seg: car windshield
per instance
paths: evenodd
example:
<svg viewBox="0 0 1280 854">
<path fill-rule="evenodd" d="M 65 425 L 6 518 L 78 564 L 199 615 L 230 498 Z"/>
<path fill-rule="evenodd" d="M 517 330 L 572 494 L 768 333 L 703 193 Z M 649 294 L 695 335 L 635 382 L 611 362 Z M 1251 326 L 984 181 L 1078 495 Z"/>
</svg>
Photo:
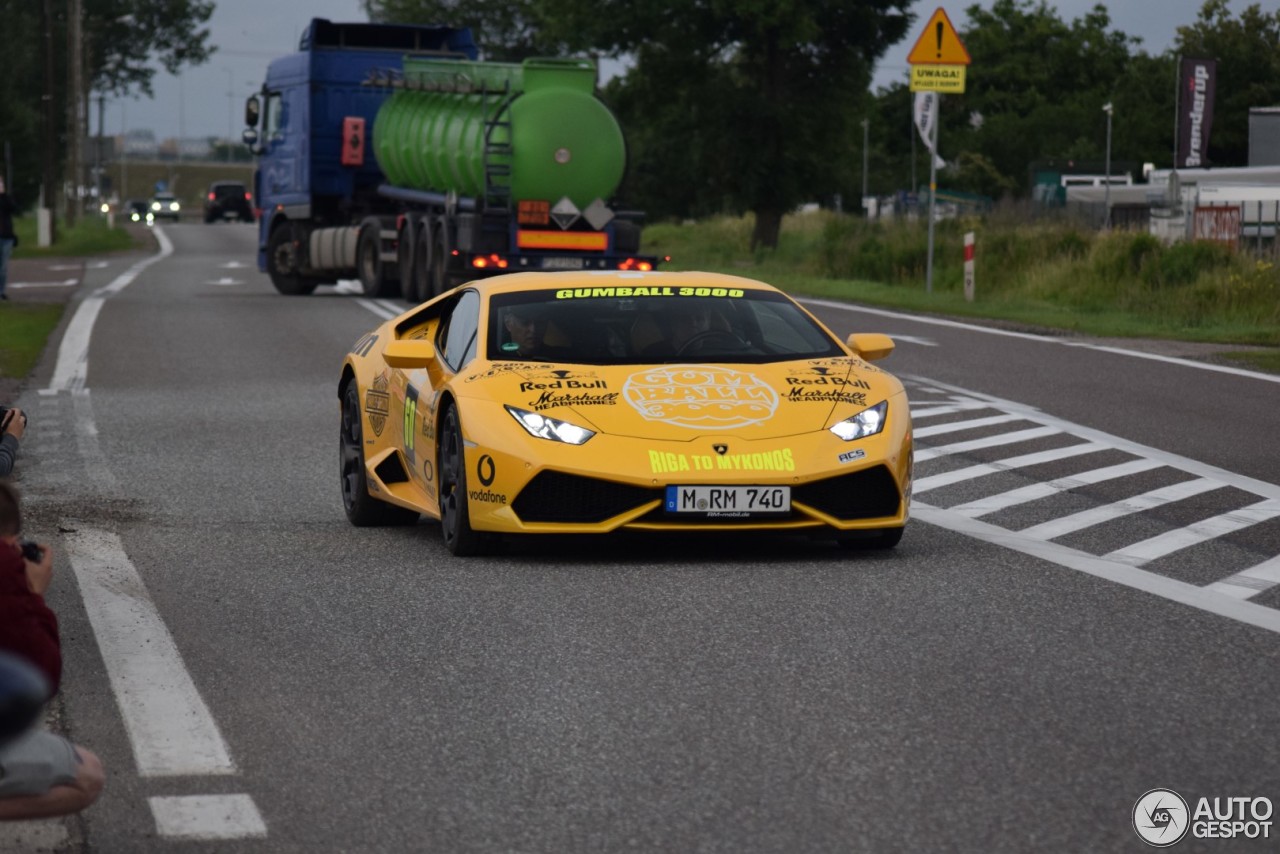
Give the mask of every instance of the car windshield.
<svg viewBox="0 0 1280 854">
<path fill-rule="evenodd" d="M 575 288 L 493 295 L 490 304 L 487 351 L 490 360 L 524 360 L 592 364 L 633 364 L 699 362 L 763 363 L 845 355 L 836 340 L 782 293 L 762 290 L 681 286 L 678 282 L 660 286 Z"/>
<path fill-rule="evenodd" d="M 213 186 L 213 193 L 219 198 L 238 196 L 243 196 L 246 191 L 243 184 L 219 184 Z"/>
</svg>

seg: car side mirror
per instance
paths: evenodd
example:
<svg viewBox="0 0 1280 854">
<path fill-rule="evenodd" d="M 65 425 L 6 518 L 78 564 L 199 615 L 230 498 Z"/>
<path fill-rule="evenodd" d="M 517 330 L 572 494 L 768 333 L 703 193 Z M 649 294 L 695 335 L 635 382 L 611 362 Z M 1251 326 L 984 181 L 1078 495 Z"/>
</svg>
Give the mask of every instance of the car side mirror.
<svg viewBox="0 0 1280 854">
<path fill-rule="evenodd" d="M 428 339 L 402 339 L 389 342 L 383 351 L 383 357 L 385 362 L 392 367 L 407 370 L 418 368 L 425 368 L 435 361 L 436 353 L 433 343 Z"/>
<path fill-rule="evenodd" d="M 258 132 L 252 128 L 246 128 L 242 134 L 242 140 L 252 151 L 256 147 L 259 137 Z"/>
<path fill-rule="evenodd" d="M 892 353 L 895 347 L 893 340 L 887 335 L 879 333 L 854 333 L 849 336 L 846 342 L 848 347 L 857 355 L 869 362 L 883 359 Z"/>
<path fill-rule="evenodd" d="M 245 107 L 245 124 L 251 128 L 257 127 L 260 115 L 260 101 L 256 95 L 252 95 L 246 100 Z"/>
</svg>

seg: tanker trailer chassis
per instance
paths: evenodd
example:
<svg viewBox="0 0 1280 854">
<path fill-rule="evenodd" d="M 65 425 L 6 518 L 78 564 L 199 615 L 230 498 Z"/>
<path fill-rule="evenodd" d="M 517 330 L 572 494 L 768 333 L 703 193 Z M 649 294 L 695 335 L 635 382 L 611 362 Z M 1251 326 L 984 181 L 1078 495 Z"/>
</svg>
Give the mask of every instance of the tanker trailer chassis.
<svg viewBox="0 0 1280 854">
<path fill-rule="evenodd" d="M 245 140 L 259 157 L 254 190 L 260 209 L 259 264 L 282 294 L 309 294 L 318 286 L 356 277 L 367 296 L 398 296 L 416 304 L 467 280 L 504 272 L 575 269 L 654 269 L 658 259 L 639 254 L 643 213 L 611 209 L 606 202 L 622 179 L 626 148 L 615 119 L 594 95 L 595 67 L 589 60 L 537 59 L 518 64 L 476 62 L 467 30 L 396 25 L 334 24 L 316 18 L 302 40 L 302 52 L 271 63 L 264 89 L 247 102 Z M 387 56 L 411 40 L 419 51 Z"/>
</svg>

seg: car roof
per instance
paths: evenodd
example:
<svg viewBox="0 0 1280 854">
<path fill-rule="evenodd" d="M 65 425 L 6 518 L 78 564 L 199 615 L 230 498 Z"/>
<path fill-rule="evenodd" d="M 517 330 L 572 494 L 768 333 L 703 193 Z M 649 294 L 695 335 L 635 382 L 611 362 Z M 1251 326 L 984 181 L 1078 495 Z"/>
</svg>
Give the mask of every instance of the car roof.
<svg viewBox="0 0 1280 854">
<path fill-rule="evenodd" d="M 226 187 L 239 187 L 243 188 L 245 186 L 244 182 L 240 181 L 222 180 L 224 181 L 215 181 L 210 186 L 211 188 Z"/>
</svg>

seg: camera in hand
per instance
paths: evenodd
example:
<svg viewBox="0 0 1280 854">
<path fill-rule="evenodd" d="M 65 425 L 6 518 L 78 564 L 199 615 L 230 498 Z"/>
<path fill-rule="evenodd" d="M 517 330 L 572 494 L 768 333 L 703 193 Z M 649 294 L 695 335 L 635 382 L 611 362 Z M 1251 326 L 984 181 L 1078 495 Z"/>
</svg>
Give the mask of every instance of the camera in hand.
<svg viewBox="0 0 1280 854">
<path fill-rule="evenodd" d="M 38 544 L 32 541 L 23 539 L 20 543 L 20 547 L 24 558 L 37 563 L 43 559 L 44 551 Z"/>
<path fill-rule="evenodd" d="M 0 429 L 7 427 L 7 423 L 10 417 L 9 414 L 12 408 L 7 406 L 0 405 Z M 27 417 L 24 411 L 22 414 L 23 422 L 22 421 L 24 429 L 27 424 Z"/>
</svg>

